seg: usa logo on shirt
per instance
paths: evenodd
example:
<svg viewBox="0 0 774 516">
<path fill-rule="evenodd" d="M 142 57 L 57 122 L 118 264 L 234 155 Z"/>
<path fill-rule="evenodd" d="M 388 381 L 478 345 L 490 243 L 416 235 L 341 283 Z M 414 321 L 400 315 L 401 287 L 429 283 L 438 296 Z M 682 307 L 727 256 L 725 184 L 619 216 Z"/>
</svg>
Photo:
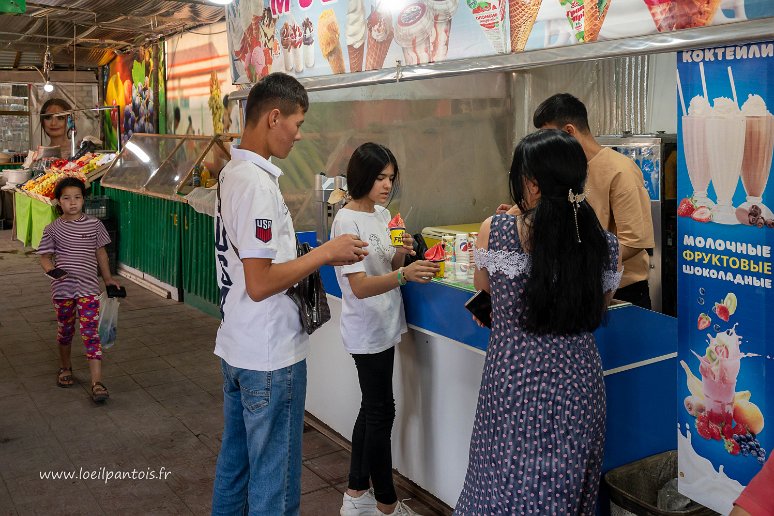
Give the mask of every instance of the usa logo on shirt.
<svg viewBox="0 0 774 516">
<path fill-rule="evenodd" d="M 256 238 L 264 243 L 268 243 L 272 238 L 272 220 L 268 219 L 256 219 Z"/>
</svg>

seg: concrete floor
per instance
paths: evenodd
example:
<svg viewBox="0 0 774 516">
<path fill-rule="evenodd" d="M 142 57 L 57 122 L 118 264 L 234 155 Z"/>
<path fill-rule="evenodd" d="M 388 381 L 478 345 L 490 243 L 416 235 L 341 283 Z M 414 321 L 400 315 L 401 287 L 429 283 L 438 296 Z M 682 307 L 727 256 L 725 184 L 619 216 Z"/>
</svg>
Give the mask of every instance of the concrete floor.
<svg viewBox="0 0 774 516">
<path fill-rule="evenodd" d="M 218 321 L 185 304 L 164 299 L 124 279 L 128 294 L 120 309 L 117 344 L 104 352 L 103 375 L 111 397 L 102 407 L 90 400 L 88 369 L 79 337 L 73 343 L 73 366 L 76 385 L 67 389 L 57 387 L 58 353 L 55 340 L 56 327 L 48 280 L 43 274 L 32 251 L 11 240 L 11 231 L 0 231 L 0 515 L 53 514 L 93 515 L 104 514 L 209 514 L 215 465 L 222 429 L 222 384 L 218 359 L 212 352 Z M 346 449 L 307 425 L 304 436 L 301 515 L 337 515 L 346 483 L 350 456 Z M 169 472 L 165 480 L 40 479 L 43 472 L 98 472 L 105 471 Z M 422 514 L 449 514 L 449 508 L 410 500 L 407 504 Z M 422 497 L 401 482 L 398 489 L 400 498 Z"/>
</svg>

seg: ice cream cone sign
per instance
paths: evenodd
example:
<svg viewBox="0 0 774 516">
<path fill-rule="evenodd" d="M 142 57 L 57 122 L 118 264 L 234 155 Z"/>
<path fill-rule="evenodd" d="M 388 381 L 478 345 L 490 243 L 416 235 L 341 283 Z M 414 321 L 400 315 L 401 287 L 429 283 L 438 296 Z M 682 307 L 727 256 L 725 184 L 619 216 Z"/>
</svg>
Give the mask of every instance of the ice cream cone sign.
<svg viewBox="0 0 774 516">
<path fill-rule="evenodd" d="M 333 9 L 326 9 L 320 15 L 318 21 L 318 39 L 321 51 L 323 55 L 328 62 L 334 74 L 340 74 L 345 72 L 345 64 L 340 39 L 340 28 Z"/>
<path fill-rule="evenodd" d="M 505 53 L 508 51 L 507 47 L 508 37 L 506 34 L 506 10 L 507 2 L 504 0 L 482 1 L 476 0 L 466 0 L 467 5 L 484 34 L 496 53 Z M 540 1 L 537 1 L 539 7 Z"/>
<path fill-rule="evenodd" d="M 580 43 L 596 41 L 612 0 L 559 0 L 560 4 L 565 8 L 567 18 L 574 32 L 576 41 Z"/>
<path fill-rule="evenodd" d="M 677 1 L 673 0 L 644 0 L 648 8 L 657 30 L 660 32 L 669 32 L 674 30 L 677 20 Z"/>
<path fill-rule="evenodd" d="M 518 52 L 523 51 L 533 27 L 539 10 L 541 6 L 541 0 L 509 0 L 509 7 L 510 34 L 511 52 Z"/>
<path fill-rule="evenodd" d="M 710 25 L 719 9 L 721 0 L 681 0 L 676 4 L 677 18 L 675 29 L 680 29 L 700 27 Z"/>
<path fill-rule="evenodd" d="M 393 21 L 389 10 L 380 7 L 387 2 L 382 2 L 380 5 L 371 5 L 371 12 L 367 19 L 367 51 L 365 61 L 365 69 L 370 70 L 381 69 L 384 64 L 388 50 L 394 38 Z"/>
<path fill-rule="evenodd" d="M 350 66 L 350 72 L 357 72 L 362 71 L 366 38 L 366 31 L 367 27 L 366 20 L 365 8 L 362 0 L 349 0 L 346 21 L 346 38 L 347 48 Z"/>
</svg>

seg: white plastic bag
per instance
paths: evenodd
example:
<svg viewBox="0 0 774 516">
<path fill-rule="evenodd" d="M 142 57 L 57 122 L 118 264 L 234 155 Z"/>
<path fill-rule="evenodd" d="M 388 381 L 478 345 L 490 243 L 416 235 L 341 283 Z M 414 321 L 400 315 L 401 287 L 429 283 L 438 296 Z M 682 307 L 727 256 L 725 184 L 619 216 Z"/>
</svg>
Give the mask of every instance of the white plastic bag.
<svg viewBox="0 0 774 516">
<path fill-rule="evenodd" d="M 116 340 L 117 334 L 118 309 L 120 304 L 118 299 L 108 297 L 107 293 L 103 292 L 100 297 L 100 314 L 98 330 L 102 348 L 105 349 L 112 347 Z"/>
<path fill-rule="evenodd" d="M 205 214 L 214 217 L 216 216 L 217 204 L 217 193 L 216 186 L 209 188 L 199 187 L 194 189 L 187 195 L 185 197 L 188 203 L 196 212 Z"/>
</svg>

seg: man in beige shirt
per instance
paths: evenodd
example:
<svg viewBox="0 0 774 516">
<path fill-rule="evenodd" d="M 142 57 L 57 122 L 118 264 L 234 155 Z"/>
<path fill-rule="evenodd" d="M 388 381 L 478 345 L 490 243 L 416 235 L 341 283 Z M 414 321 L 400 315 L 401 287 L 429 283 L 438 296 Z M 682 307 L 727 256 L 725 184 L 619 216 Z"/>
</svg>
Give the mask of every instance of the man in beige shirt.
<svg viewBox="0 0 774 516">
<path fill-rule="evenodd" d="M 549 128 L 563 130 L 578 140 L 587 156 L 589 168 L 586 186 L 587 200 L 597 215 L 603 228 L 616 235 L 619 241 L 624 270 L 622 280 L 614 298 L 630 302 L 647 309 L 651 308 L 648 283 L 649 261 L 647 250 L 655 246 L 649 196 L 645 188 L 642 172 L 631 159 L 609 148 L 603 147 L 596 141 L 589 128 L 587 110 L 582 102 L 571 94 L 563 93 L 554 95 L 542 102 L 533 115 L 533 122 L 536 128 Z"/>
</svg>

